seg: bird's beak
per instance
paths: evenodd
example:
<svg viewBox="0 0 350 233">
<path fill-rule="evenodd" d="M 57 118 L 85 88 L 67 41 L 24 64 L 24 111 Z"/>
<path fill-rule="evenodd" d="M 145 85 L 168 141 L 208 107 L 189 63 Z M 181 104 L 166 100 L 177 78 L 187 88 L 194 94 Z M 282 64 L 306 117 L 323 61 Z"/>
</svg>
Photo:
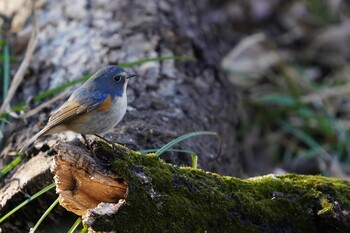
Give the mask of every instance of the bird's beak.
<svg viewBox="0 0 350 233">
<path fill-rule="evenodd" d="M 137 76 L 137 74 L 131 74 L 126 78 L 129 79 Z"/>
</svg>

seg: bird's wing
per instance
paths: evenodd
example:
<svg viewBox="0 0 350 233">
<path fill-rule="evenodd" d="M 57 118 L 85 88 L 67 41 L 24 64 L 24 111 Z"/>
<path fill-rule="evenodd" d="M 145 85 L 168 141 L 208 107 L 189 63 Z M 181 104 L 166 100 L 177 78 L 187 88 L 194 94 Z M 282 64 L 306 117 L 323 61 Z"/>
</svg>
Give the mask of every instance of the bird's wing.
<svg viewBox="0 0 350 233">
<path fill-rule="evenodd" d="M 91 92 L 87 95 L 82 91 L 75 93 L 50 117 L 46 126 L 29 140 L 21 149 L 19 153 L 21 153 L 36 140 L 47 133 L 51 129 L 58 125 L 66 123 L 72 120 L 79 115 L 90 111 L 94 109 L 98 108 L 103 110 L 108 108 L 111 102 L 111 97 L 107 94 L 103 94 L 95 92 Z M 89 96 L 88 98 L 85 96 Z"/>
<path fill-rule="evenodd" d="M 54 114 L 50 117 L 46 127 L 52 128 L 58 125 L 66 123 L 72 120 L 76 117 L 80 115 L 88 112 L 101 106 L 105 106 L 106 102 L 110 103 L 110 96 L 108 95 L 89 93 L 89 98 L 77 96 L 77 98 L 69 98 Z"/>
</svg>

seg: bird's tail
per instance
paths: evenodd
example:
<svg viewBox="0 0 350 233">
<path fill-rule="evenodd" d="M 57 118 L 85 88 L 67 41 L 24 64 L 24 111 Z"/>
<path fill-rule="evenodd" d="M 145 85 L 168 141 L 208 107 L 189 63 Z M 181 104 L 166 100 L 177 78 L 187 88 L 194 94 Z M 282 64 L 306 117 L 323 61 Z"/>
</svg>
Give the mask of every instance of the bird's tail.
<svg viewBox="0 0 350 233">
<path fill-rule="evenodd" d="M 19 154 L 21 154 L 24 150 L 30 146 L 38 139 L 46 134 L 50 129 L 49 127 L 45 127 L 35 135 L 20 149 Z"/>
</svg>

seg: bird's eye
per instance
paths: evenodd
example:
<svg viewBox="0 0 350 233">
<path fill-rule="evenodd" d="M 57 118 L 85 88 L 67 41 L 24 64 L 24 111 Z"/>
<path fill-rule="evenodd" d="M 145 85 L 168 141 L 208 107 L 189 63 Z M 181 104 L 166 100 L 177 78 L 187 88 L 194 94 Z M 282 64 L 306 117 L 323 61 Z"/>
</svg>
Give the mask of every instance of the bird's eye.
<svg viewBox="0 0 350 233">
<path fill-rule="evenodd" d="M 114 79 L 116 82 L 120 82 L 122 78 L 122 76 L 120 75 L 118 75 L 114 77 Z"/>
</svg>

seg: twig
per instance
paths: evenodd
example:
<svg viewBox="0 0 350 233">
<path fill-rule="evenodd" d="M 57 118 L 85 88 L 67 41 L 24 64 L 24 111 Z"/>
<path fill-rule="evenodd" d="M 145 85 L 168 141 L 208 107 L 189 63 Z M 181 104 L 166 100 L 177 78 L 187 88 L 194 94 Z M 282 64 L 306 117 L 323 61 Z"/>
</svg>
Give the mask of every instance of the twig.
<svg viewBox="0 0 350 233">
<path fill-rule="evenodd" d="M 27 69 L 37 43 L 37 39 L 39 31 L 39 27 L 37 22 L 35 4 L 35 0 L 32 0 L 32 9 L 33 25 L 33 29 L 27 48 L 24 59 L 23 60 L 20 66 L 15 74 L 6 98 L 1 106 L 0 110 L 0 114 L 4 113 L 9 107 L 9 105 L 18 87 L 23 80 L 24 75 Z"/>
</svg>

